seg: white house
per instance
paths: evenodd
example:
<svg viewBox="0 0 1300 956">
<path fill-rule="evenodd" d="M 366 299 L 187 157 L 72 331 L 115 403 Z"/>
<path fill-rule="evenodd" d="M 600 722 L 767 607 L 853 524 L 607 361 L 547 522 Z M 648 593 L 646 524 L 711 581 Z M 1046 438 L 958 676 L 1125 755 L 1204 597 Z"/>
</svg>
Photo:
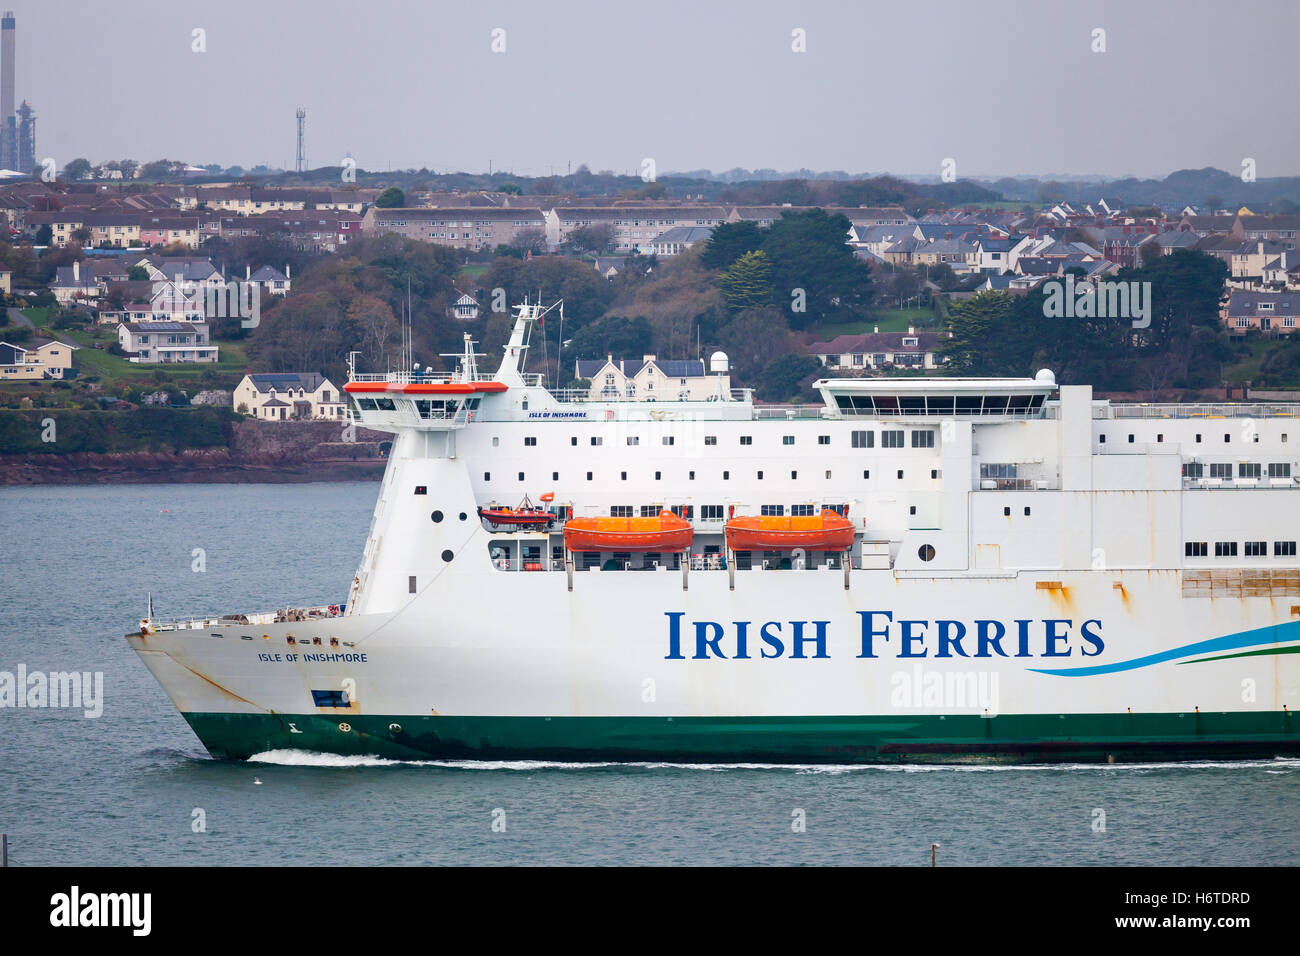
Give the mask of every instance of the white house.
<svg viewBox="0 0 1300 956">
<path fill-rule="evenodd" d="M 218 361 L 218 347 L 210 343 L 207 322 L 150 321 L 146 322 L 127 322 L 118 326 L 118 342 L 133 363 L 209 363 Z"/>
<path fill-rule="evenodd" d="M 938 352 L 939 336 L 932 332 L 920 332 L 910 329 L 905 333 L 871 333 L 856 335 L 840 335 L 828 342 L 813 344 L 808 350 L 828 368 L 862 372 L 881 369 L 886 366 L 923 369 L 935 369 L 945 360 Z"/>
<path fill-rule="evenodd" d="M 77 347 L 58 341 L 38 338 L 23 346 L 0 341 L 0 381 L 52 379 L 63 379 L 66 372 L 72 368 L 72 353 Z"/>
<path fill-rule="evenodd" d="M 590 381 L 588 401 L 652 401 L 707 400 L 720 394 L 726 396 L 730 394 L 730 377 L 728 373 L 708 374 L 703 360 L 660 360 L 654 355 L 645 355 L 641 361 L 615 360 L 610 355 L 604 360 L 578 360 L 575 366 L 575 377 Z"/>
<path fill-rule="evenodd" d="M 235 410 L 262 420 L 276 421 L 300 419 L 343 420 L 346 404 L 343 395 L 329 380 L 316 373 L 257 373 L 246 375 L 234 391 L 232 403 Z"/>
<path fill-rule="evenodd" d="M 450 317 L 458 321 L 475 321 L 479 315 L 479 304 L 473 296 L 453 290 L 458 295 L 452 306 L 447 310 Z"/>
</svg>

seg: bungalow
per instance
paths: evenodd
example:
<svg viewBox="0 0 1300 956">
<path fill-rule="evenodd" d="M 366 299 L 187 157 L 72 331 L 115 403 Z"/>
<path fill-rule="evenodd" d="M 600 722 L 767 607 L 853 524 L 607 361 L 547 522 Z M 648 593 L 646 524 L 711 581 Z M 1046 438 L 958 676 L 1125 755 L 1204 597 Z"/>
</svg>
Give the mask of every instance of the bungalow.
<svg viewBox="0 0 1300 956">
<path fill-rule="evenodd" d="M 83 262 L 79 260 L 74 262 L 69 266 L 57 266 L 54 280 L 49 287 L 59 304 L 66 306 L 77 300 L 98 298 L 104 290 L 96 275 L 95 265 L 89 261 Z"/>
<path fill-rule="evenodd" d="M 595 258 L 594 266 L 595 270 L 607 279 L 612 279 L 616 276 L 623 270 L 626 258 L 622 256 L 599 256 Z"/>
<path fill-rule="evenodd" d="M 662 257 L 671 257 L 689 249 L 697 243 L 707 241 L 712 233 L 714 227 L 704 226 L 677 226 L 667 230 L 648 242 L 642 243 L 640 251 Z"/>
<path fill-rule="evenodd" d="M 255 273 L 250 273 L 251 267 L 246 266 L 246 281 L 258 284 L 263 292 L 272 295 L 286 296 L 291 289 L 291 267 L 286 264 L 286 269 L 283 273 L 271 266 L 265 264 Z"/>
<path fill-rule="evenodd" d="M 232 402 L 235 410 L 261 420 L 278 421 L 297 419 L 315 419 L 342 420 L 345 416 L 345 403 L 343 395 L 329 380 L 316 373 L 255 373 L 246 375 L 234 391 Z"/>
<path fill-rule="evenodd" d="M 608 354 L 606 360 L 578 360 L 575 365 L 575 377 L 590 381 L 587 401 L 705 401 L 717 396 L 730 394 L 730 376 L 725 373 L 709 375 L 703 360 L 660 360 L 654 355 L 644 355 L 640 362 L 620 359 L 616 361 Z"/>
<path fill-rule="evenodd" d="M 479 315 L 479 304 L 473 296 L 453 290 L 458 295 L 452 306 L 447 310 L 450 317 L 458 321 L 475 321 Z"/>
<path fill-rule="evenodd" d="M 874 333 L 838 336 L 830 341 L 814 343 L 809 351 L 830 369 L 862 372 L 880 370 L 886 367 L 937 369 L 947 359 L 938 353 L 939 335 L 932 332 L 918 332 L 911 328 L 905 333 Z"/>
</svg>

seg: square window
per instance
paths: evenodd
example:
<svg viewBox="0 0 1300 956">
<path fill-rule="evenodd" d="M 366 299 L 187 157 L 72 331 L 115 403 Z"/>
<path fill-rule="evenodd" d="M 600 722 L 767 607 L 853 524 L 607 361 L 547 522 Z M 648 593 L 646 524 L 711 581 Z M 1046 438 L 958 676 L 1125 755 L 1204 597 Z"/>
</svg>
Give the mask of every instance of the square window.
<svg viewBox="0 0 1300 956">
<path fill-rule="evenodd" d="M 1009 506 L 1005 506 L 1003 512 L 1005 517 L 1006 516 L 1010 516 L 1011 510 Z"/>
<path fill-rule="evenodd" d="M 717 445 L 717 436 L 713 435 L 706 435 L 704 439 L 704 443 L 706 446 Z"/>
<path fill-rule="evenodd" d="M 791 435 L 785 435 L 782 440 L 783 445 L 795 445 L 795 437 Z"/>
<path fill-rule="evenodd" d="M 416 486 L 415 489 L 414 494 L 419 495 L 427 495 L 427 486 Z"/>
<path fill-rule="evenodd" d="M 830 435 L 819 435 L 818 438 L 818 445 L 830 445 Z"/>
<path fill-rule="evenodd" d="M 593 446 L 599 446 L 603 444 L 603 437 L 599 436 L 592 436 L 589 443 Z"/>
<path fill-rule="evenodd" d="M 752 436 L 740 436 L 739 442 L 742 446 L 745 445 L 752 445 Z"/>
<path fill-rule="evenodd" d="M 1025 507 L 1024 510 L 1024 515 L 1026 516 L 1030 516 L 1031 512 L 1031 508 L 1029 507 Z"/>
<path fill-rule="evenodd" d="M 526 436 L 524 439 L 524 445 L 527 447 L 535 447 L 537 443 L 537 440 L 535 436 Z"/>
<path fill-rule="evenodd" d="M 666 446 L 670 446 L 674 445 L 675 441 L 675 436 L 662 436 L 662 444 Z"/>
<path fill-rule="evenodd" d="M 627 446 L 634 446 L 639 445 L 639 436 L 627 436 Z"/>
</svg>

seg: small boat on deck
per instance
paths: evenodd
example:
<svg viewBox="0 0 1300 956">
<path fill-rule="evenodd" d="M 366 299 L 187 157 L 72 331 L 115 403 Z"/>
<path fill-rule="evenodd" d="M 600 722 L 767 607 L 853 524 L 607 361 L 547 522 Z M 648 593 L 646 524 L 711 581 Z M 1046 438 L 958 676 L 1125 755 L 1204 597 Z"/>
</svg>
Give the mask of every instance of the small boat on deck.
<svg viewBox="0 0 1300 956">
<path fill-rule="evenodd" d="M 572 518 L 564 525 L 565 547 L 571 552 L 665 552 L 680 551 L 689 547 L 693 539 L 693 528 L 690 522 L 668 511 L 662 511 L 658 516 L 636 518 L 608 517 Z"/>
<path fill-rule="evenodd" d="M 547 510 L 535 507 L 526 495 L 518 507 L 514 509 L 508 507 L 491 505 L 486 508 L 478 507 L 479 518 L 492 525 L 494 529 L 503 527 L 514 528 L 550 528 L 555 519 L 555 515 Z"/>
<path fill-rule="evenodd" d="M 746 551 L 761 550 L 788 551 L 796 548 L 831 551 L 847 549 L 853 545 L 855 533 L 853 521 L 827 508 L 818 515 L 808 516 L 743 516 L 730 519 L 725 526 L 726 540 L 731 551 Z"/>
</svg>

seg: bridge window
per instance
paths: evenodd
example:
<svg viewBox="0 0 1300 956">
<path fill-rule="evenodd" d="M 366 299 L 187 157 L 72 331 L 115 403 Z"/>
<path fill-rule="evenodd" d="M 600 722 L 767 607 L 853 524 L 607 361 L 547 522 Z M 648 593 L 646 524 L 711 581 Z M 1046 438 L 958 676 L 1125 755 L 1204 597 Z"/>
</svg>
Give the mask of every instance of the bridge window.
<svg viewBox="0 0 1300 956">
<path fill-rule="evenodd" d="M 1208 552 L 1207 549 L 1207 542 L 1201 541 L 1202 542 L 1190 541 L 1185 543 L 1185 557 L 1206 557 Z"/>
<path fill-rule="evenodd" d="M 1185 462 L 1182 467 L 1183 477 L 1187 478 L 1198 479 L 1203 477 L 1204 473 L 1204 467 L 1203 463 L 1195 462 Z"/>
<path fill-rule="evenodd" d="M 911 437 L 911 444 L 913 448 L 935 448 L 935 439 L 934 432 L 929 430 L 913 430 Z"/>
<path fill-rule="evenodd" d="M 881 433 L 882 437 L 882 448 L 904 448 L 904 432 L 900 430 L 886 430 Z"/>
<path fill-rule="evenodd" d="M 862 430 L 856 430 L 851 433 L 851 444 L 853 448 L 870 448 L 874 447 L 874 432 Z"/>
</svg>

